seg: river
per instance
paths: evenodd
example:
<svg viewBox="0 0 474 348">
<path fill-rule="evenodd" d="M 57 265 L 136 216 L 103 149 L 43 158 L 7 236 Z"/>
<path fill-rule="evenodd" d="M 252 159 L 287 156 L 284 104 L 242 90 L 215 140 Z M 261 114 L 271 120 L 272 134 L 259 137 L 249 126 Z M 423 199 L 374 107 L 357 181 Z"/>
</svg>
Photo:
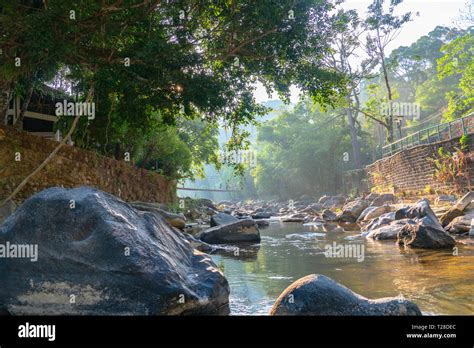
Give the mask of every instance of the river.
<svg viewBox="0 0 474 348">
<path fill-rule="evenodd" d="M 285 288 L 299 278 L 313 273 L 326 275 L 364 296 L 370 298 L 401 296 L 413 301 L 419 306 L 424 315 L 474 315 L 474 240 L 467 238 L 460 240 L 457 245 L 457 257 L 451 251 L 404 249 L 397 246 L 394 241 L 375 241 L 361 237 L 357 231 L 337 233 L 315 233 L 311 227 L 297 223 L 282 223 L 274 219 L 267 228 L 260 229 L 262 243 L 240 246 L 239 252 L 212 255 L 215 262 L 223 271 L 229 282 L 231 290 L 230 299 L 231 315 L 267 315 L 274 302 Z M 334 245 L 354 245 L 364 252 L 357 257 L 325 257 L 326 245 Z"/>
</svg>

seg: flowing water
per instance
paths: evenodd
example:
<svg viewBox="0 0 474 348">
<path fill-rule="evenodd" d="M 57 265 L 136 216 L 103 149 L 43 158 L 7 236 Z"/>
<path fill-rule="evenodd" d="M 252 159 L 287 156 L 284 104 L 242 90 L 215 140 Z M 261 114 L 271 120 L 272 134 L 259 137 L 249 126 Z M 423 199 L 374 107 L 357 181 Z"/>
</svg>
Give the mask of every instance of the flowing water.
<svg viewBox="0 0 474 348">
<path fill-rule="evenodd" d="M 230 252 L 212 255 L 215 261 L 224 272 L 230 284 L 230 306 L 232 315 L 266 315 L 277 298 L 286 287 L 299 278 L 313 273 L 326 275 L 365 297 L 372 298 L 402 296 L 415 302 L 425 315 L 474 315 L 474 238 L 466 238 L 458 241 L 458 255 L 454 256 L 452 251 L 403 249 L 397 246 L 394 241 L 375 241 L 361 237 L 357 231 L 337 233 L 315 233 L 310 226 L 305 226 L 299 223 L 283 223 L 272 220 L 270 226 L 260 230 L 262 239 L 261 243 L 241 246 L 238 252 Z M 364 254 L 351 255 L 359 257 L 326 257 L 326 245 L 353 245 L 360 251 L 363 245 Z"/>
</svg>

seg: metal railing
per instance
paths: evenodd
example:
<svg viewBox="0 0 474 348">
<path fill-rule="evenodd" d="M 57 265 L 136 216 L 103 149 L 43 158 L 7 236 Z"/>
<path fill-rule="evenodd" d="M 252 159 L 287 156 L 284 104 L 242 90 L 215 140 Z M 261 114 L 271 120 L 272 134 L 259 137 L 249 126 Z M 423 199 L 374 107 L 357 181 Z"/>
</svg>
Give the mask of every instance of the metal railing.
<svg viewBox="0 0 474 348">
<path fill-rule="evenodd" d="M 454 120 L 450 122 L 441 124 L 424 129 L 398 140 L 383 147 L 383 157 L 390 156 L 400 151 L 411 148 L 418 145 L 436 143 L 436 142 L 445 141 L 460 137 L 466 134 L 474 134 L 474 112 L 464 117 Z"/>
</svg>

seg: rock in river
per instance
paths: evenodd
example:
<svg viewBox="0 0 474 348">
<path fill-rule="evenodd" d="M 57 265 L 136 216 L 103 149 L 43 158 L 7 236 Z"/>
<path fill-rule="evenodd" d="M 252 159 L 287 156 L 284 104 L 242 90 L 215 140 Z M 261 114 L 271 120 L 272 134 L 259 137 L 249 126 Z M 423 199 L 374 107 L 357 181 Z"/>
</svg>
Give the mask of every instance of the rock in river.
<svg viewBox="0 0 474 348">
<path fill-rule="evenodd" d="M 239 221 L 239 219 L 229 214 L 223 213 L 218 213 L 214 215 L 213 215 L 210 220 L 210 225 L 211 227 L 223 225 Z"/>
<path fill-rule="evenodd" d="M 388 240 L 390 239 L 397 240 L 399 232 L 403 229 L 406 224 L 411 222 L 414 223 L 413 220 L 407 219 L 398 220 L 394 221 L 387 225 L 382 225 L 382 226 L 372 230 L 365 236 L 368 238 L 372 238 L 376 240 Z"/>
<path fill-rule="evenodd" d="M 37 245 L 37 261 L 33 262 L 27 258 L 7 258 L 0 260 L 1 285 L 0 290 L 0 309 L 14 315 L 159 315 L 182 314 L 207 314 L 216 313 L 228 306 L 229 287 L 226 279 L 208 255 L 194 249 L 180 231 L 172 227 L 157 214 L 138 210 L 110 194 L 86 186 L 74 189 L 52 188 L 43 191 L 29 198 L 0 229 L 0 244 Z"/>
<path fill-rule="evenodd" d="M 426 218 L 424 223 L 428 223 L 441 230 L 443 229 L 437 218 L 435 214 L 432 210 L 427 199 L 421 199 L 413 205 L 408 207 L 402 208 L 395 212 L 395 219 L 397 220 L 407 218 L 412 219 L 414 218 L 419 219 Z"/>
<path fill-rule="evenodd" d="M 410 301 L 400 298 L 394 298 L 368 299 L 354 292 L 346 287 L 323 275 L 312 274 L 305 277 L 301 278 L 289 286 L 278 298 L 272 308 L 270 314 L 273 315 L 309 315 L 332 316 L 391 316 L 414 315 L 421 315 L 421 312 L 417 305 Z"/>
<path fill-rule="evenodd" d="M 428 217 L 420 219 L 414 224 L 407 224 L 402 228 L 398 234 L 398 238 L 397 240 L 398 244 L 415 248 L 427 248 L 431 249 L 446 248 L 453 248 L 456 244 L 454 239 L 447 233 L 443 229 L 439 229 Z"/>
<path fill-rule="evenodd" d="M 443 227 L 445 227 L 455 218 L 464 214 L 464 210 L 469 206 L 474 199 L 474 191 L 471 191 L 466 194 L 452 207 L 444 214 L 440 217 L 440 221 Z"/>
<path fill-rule="evenodd" d="M 250 219 L 243 219 L 232 223 L 213 227 L 200 232 L 194 237 L 210 244 L 222 244 L 240 242 L 260 242 L 260 235 L 259 230 L 255 221 Z"/>
<path fill-rule="evenodd" d="M 382 215 L 391 211 L 391 206 L 389 205 L 383 205 L 381 206 L 370 206 L 368 207 L 362 212 L 357 220 L 358 222 L 363 221 L 368 221 L 376 218 Z"/>
<path fill-rule="evenodd" d="M 337 216 L 337 220 L 340 221 L 350 222 L 354 222 L 358 219 L 361 214 L 368 206 L 368 202 L 364 200 L 357 200 L 348 203 L 343 207 L 342 212 Z"/>
</svg>

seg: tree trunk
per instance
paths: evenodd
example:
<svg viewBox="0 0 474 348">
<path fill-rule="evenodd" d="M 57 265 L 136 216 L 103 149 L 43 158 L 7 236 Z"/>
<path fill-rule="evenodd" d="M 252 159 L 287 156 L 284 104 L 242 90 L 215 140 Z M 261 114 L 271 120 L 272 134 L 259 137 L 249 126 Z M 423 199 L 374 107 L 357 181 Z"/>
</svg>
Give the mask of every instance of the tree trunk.
<svg viewBox="0 0 474 348">
<path fill-rule="evenodd" d="M 379 29 L 377 27 L 377 37 L 378 45 L 381 61 L 385 84 L 387 89 L 388 96 L 389 102 L 389 108 L 390 112 L 386 123 L 389 125 L 388 130 L 388 134 L 387 141 L 390 143 L 394 141 L 393 119 L 392 110 L 392 105 L 393 97 L 391 87 L 389 81 L 387 69 L 385 61 L 384 49 L 382 46 Z"/>
<path fill-rule="evenodd" d="M 4 80 L 0 80 L 0 123 L 2 123 L 3 125 L 9 106 L 9 104 L 13 95 L 13 83 L 10 81 Z"/>
<path fill-rule="evenodd" d="M 21 104 L 20 113 L 18 119 L 16 120 L 15 127 L 16 128 L 20 130 L 23 129 L 23 120 L 26 112 L 30 103 L 34 88 L 34 82 L 30 82 L 28 86 L 26 94 L 24 99 L 22 103 Z"/>
<path fill-rule="evenodd" d="M 360 169 L 361 167 L 361 162 L 360 145 L 357 138 L 357 130 L 355 126 L 355 121 L 353 115 L 353 111 L 350 104 L 349 104 L 349 107 L 347 109 L 347 113 L 350 132 L 352 148 L 353 152 L 355 169 Z M 349 100 L 348 99 L 349 103 L 352 101 Z"/>
</svg>

